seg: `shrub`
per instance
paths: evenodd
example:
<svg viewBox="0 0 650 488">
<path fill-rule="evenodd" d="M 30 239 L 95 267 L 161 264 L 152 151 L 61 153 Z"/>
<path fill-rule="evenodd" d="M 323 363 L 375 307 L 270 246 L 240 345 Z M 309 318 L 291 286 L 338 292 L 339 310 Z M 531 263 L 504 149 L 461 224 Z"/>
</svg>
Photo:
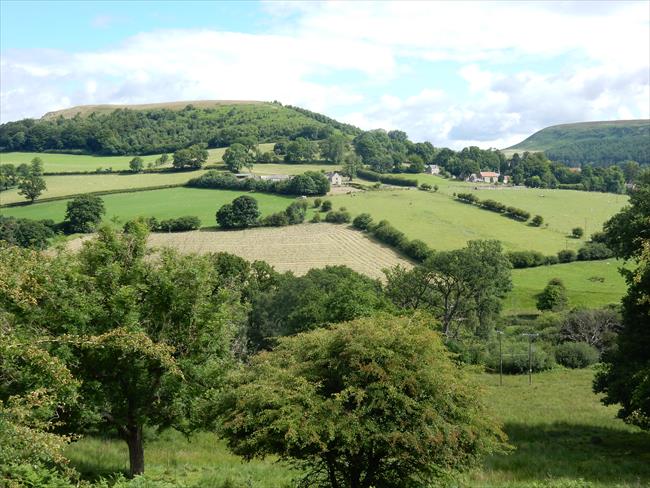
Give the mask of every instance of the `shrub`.
<svg viewBox="0 0 650 488">
<path fill-rule="evenodd" d="M 216 213 L 216 219 L 219 226 L 226 229 L 237 228 L 245 228 L 257 225 L 260 214 L 257 201 L 253 198 L 247 195 L 243 195 L 234 199 L 232 203 L 223 205 Z"/>
<path fill-rule="evenodd" d="M 612 257 L 613 253 L 605 244 L 598 242 L 589 242 L 579 249 L 577 255 L 577 259 L 581 261 L 595 260 L 606 259 Z"/>
<path fill-rule="evenodd" d="M 357 216 L 353 221 L 353 226 L 358 229 L 363 230 L 367 230 L 371 225 L 373 221 L 372 217 L 367 213 L 362 213 Z"/>
<path fill-rule="evenodd" d="M 278 213 L 271 214 L 267 216 L 262 219 L 261 224 L 263 226 L 280 227 L 289 225 L 289 219 L 286 212 L 276 212 Z"/>
<path fill-rule="evenodd" d="M 572 262 L 576 260 L 576 253 L 574 250 L 570 250 L 566 249 L 568 250 L 562 250 L 558 252 L 557 256 L 560 263 L 567 263 Z"/>
<path fill-rule="evenodd" d="M 528 342 L 511 342 L 507 341 L 502 345 L 503 359 L 503 372 L 506 374 L 526 374 L 529 370 Z M 541 343 L 538 342 L 533 344 L 530 366 L 533 372 L 538 372 L 550 369 L 555 365 L 553 357 L 546 351 Z M 493 371 L 499 371 L 500 363 L 500 358 L 498 344 L 495 342 L 490 344 L 486 366 Z"/>
<path fill-rule="evenodd" d="M 554 255 L 550 255 L 545 257 L 545 263 L 543 264 L 550 265 L 554 265 L 559 263 L 559 259 L 558 256 Z"/>
<path fill-rule="evenodd" d="M 596 363 L 599 359 L 599 353 L 597 349 L 584 342 L 567 342 L 558 346 L 555 351 L 555 358 L 558 363 L 568 368 L 576 369 L 580 368 L 584 368 Z"/>
<path fill-rule="evenodd" d="M 184 216 L 178 218 L 165 220 L 161 221 L 153 230 L 164 232 L 182 232 L 200 229 L 201 222 L 199 218 L 195 216 Z"/>
<path fill-rule="evenodd" d="M 506 206 L 502 203 L 493 200 L 487 199 L 489 200 L 484 200 L 480 202 L 480 206 L 485 209 L 499 213 L 504 213 L 506 210 Z"/>
<path fill-rule="evenodd" d="M 291 203 L 284 212 L 287 218 L 288 225 L 293 225 L 303 223 L 305 219 L 308 205 L 306 200 L 297 200 Z"/>
<path fill-rule="evenodd" d="M 434 184 L 433 189 L 434 192 L 438 192 L 439 188 L 440 187 L 436 184 Z"/>
<path fill-rule="evenodd" d="M 50 225 L 50 221 L 38 221 L 11 217 L 7 217 L 0 215 L 0 241 L 5 241 L 10 244 L 35 249 L 46 249 L 49 239 L 54 236 L 54 225 Z"/>
<path fill-rule="evenodd" d="M 539 252 L 535 251 L 511 251 L 506 254 L 506 256 L 511 263 L 513 268 L 518 268 L 516 269 L 540 266 L 546 264 L 546 257 Z"/>
<path fill-rule="evenodd" d="M 463 202 L 471 204 L 475 204 L 479 202 L 479 199 L 474 194 L 470 193 L 458 193 L 456 196 L 457 199 Z"/>
<path fill-rule="evenodd" d="M 350 222 L 351 218 L 349 212 L 345 211 L 330 211 L 326 214 L 325 221 L 327 222 L 341 224 Z"/>
<path fill-rule="evenodd" d="M 329 212 L 332 208 L 332 202 L 328 200 L 326 200 L 322 202 L 321 207 L 321 211 L 325 212 Z"/>
<path fill-rule="evenodd" d="M 543 224 L 544 220 L 542 216 L 538 215 L 535 215 L 532 220 L 531 219 L 530 225 L 535 227 L 539 227 Z"/>
<path fill-rule="evenodd" d="M 313 203 L 314 208 L 318 208 L 320 207 L 322 203 L 322 199 L 320 198 L 316 198 Z"/>
<path fill-rule="evenodd" d="M 364 169 L 358 169 L 357 172 L 357 176 L 362 179 L 368 180 L 369 181 L 373 181 L 377 182 L 380 181 L 381 175 L 380 173 L 377 173 L 373 171 Z"/>
<path fill-rule="evenodd" d="M 584 229 L 580 227 L 575 227 L 577 228 L 573 228 L 571 232 L 572 237 L 578 239 L 582 238 L 584 234 Z"/>
<path fill-rule="evenodd" d="M 395 228 L 386 220 L 381 220 L 377 226 L 372 227 L 372 232 L 375 238 L 385 243 L 396 247 L 401 248 L 402 244 L 406 238 L 403 233 Z"/>
<path fill-rule="evenodd" d="M 311 221 L 313 223 L 318 223 L 322 221 L 320 213 L 315 213 L 312 218 Z"/>
<path fill-rule="evenodd" d="M 427 244 L 422 241 L 417 239 L 410 241 L 404 239 L 401 243 L 400 249 L 408 256 L 415 260 L 422 262 L 428 258 L 432 253 L 433 251 L 429 248 Z"/>
<path fill-rule="evenodd" d="M 530 217 L 530 213 L 526 211 L 512 206 L 508 206 L 505 210 L 505 215 L 515 220 L 521 221 L 523 222 L 527 221 Z"/>
<path fill-rule="evenodd" d="M 537 305 L 538 310 L 544 310 L 559 311 L 565 308 L 568 304 L 568 299 L 565 286 L 559 278 L 552 278 L 542 292 L 537 297 Z"/>
<path fill-rule="evenodd" d="M 102 217 L 105 213 L 105 207 L 102 199 L 95 195 L 86 194 L 76 197 L 67 203 L 65 220 L 67 233 L 84 233 L 93 232 L 95 228 L 101 221 Z"/>
<path fill-rule="evenodd" d="M 431 184 L 423 183 L 419 186 L 420 189 L 426 191 L 430 191 L 432 188 Z"/>
</svg>

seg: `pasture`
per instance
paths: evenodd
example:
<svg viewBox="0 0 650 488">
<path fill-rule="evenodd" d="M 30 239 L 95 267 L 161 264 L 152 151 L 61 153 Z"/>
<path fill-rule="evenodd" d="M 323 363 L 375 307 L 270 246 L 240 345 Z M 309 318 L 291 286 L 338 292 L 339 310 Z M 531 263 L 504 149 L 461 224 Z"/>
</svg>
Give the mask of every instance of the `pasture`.
<svg viewBox="0 0 650 488">
<path fill-rule="evenodd" d="M 123 222 L 139 216 L 151 216 L 162 219 L 191 215 L 198 216 L 201 220 L 203 226 L 216 226 L 215 216 L 216 212 L 221 206 L 246 193 L 241 191 L 200 189 L 180 187 L 175 188 L 106 195 L 102 196 L 106 209 L 105 221 L 116 220 Z M 65 215 L 66 204 L 70 200 L 60 200 L 51 202 L 37 203 L 28 206 L 5 208 L 0 209 L 0 213 L 4 215 L 33 219 L 51 219 L 57 222 L 62 221 Z M 262 216 L 283 210 L 294 200 L 290 197 L 262 193 L 254 195 L 258 202 Z"/>
<path fill-rule="evenodd" d="M 577 307 L 596 308 L 614 303 L 618 304 L 626 289 L 626 284 L 618 269 L 624 263 L 613 259 L 599 261 L 577 262 L 555 265 L 513 270 L 513 289 L 504 300 L 504 308 L 506 313 L 513 314 L 528 314 L 537 312 L 535 295 L 541 292 L 551 278 L 560 278 L 566 285 L 570 308 Z"/>
<path fill-rule="evenodd" d="M 498 387 L 498 375 L 476 374 L 475 378 L 484 388 L 487 402 L 494 414 L 503 424 L 515 451 L 506 455 L 496 455 L 486 459 L 482 467 L 460 479 L 458 486 L 526 488 L 588 488 L 641 487 L 650 484 L 650 435 L 615 418 L 616 407 L 604 407 L 590 389 L 595 371 L 558 369 L 533 375 L 533 385 L 528 385 L 526 376 L 504 376 L 504 386 Z M 293 473 L 283 463 L 277 463 L 275 459 L 244 461 L 228 452 L 223 442 L 211 433 L 201 433 L 187 439 L 175 431 L 167 431 L 160 434 L 149 431 L 145 454 L 146 478 L 164 481 L 179 487 L 281 488 L 289 485 Z M 122 440 L 87 437 L 71 445 L 67 451 L 73 465 L 91 479 L 126 470 L 129 461 L 126 446 Z"/>
</svg>

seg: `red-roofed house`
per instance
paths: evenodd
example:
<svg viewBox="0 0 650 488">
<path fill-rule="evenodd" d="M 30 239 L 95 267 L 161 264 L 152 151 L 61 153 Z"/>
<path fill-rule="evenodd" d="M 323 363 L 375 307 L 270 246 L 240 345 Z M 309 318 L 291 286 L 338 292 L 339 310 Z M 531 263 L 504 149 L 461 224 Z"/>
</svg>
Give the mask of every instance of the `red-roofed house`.
<svg viewBox="0 0 650 488">
<path fill-rule="evenodd" d="M 483 171 L 478 174 L 472 174 L 466 181 L 475 182 L 497 183 L 500 175 L 499 173 L 487 171 Z"/>
</svg>

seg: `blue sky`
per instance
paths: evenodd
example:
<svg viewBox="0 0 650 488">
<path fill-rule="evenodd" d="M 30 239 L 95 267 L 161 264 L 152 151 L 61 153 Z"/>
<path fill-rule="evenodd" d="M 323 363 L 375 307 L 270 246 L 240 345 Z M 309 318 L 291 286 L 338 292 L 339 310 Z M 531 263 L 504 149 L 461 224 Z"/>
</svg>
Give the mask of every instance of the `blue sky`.
<svg viewBox="0 0 650 488">
<path fill-rule="evenodd" d="M 365 128 L 405 129 L 414 140 L 428 140 L 438 146 L 462 147 L 473 143 L 482 147 L 505 147 L 548 125 L 578 121 L 650 117 L 650 40 L 648 2 L 228 2 L 57 2 L 1 1 L 0 6 L 0 117 L 3 122 L 28 117 L 38 117 L 50 110 L 91 103 L 139 103 L 200 99 L 278 100 L 312 109 Z"/>
</svg>

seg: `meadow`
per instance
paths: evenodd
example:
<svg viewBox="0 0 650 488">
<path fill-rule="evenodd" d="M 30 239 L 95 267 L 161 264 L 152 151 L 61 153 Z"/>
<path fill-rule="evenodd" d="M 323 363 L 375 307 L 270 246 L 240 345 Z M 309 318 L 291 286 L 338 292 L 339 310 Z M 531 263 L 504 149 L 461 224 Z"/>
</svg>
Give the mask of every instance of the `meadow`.
<svg viewBox="0 0 650 488">
<path fill-rule="evenodd" d="M 175 188 L 106 195 L 102 196 L 106 209 L 105 221 L 117 220 L 123 222 L 139 216 L 151 216 L 162 219 L 191 215 L 197 216 L 201 219 L 202 225 L 207 227 L 216 225 L 215 216 L 217 210 L 223 205 L 231 202 L 234 198 L 248 193 L 239 191 L 223 190 L 209 190 L 179 187 Z M 58 222 L 63 220 L 68 199 L 18 207 L 4 208 L 0 209 L 0 213 L 4 215 L 33 219 L 51 219 Z M 290 197 L 270 194 L 256 194 L 261 213 L 265 215 L 283 210 L 294 200 Z"/>
<path fill-rule="evenodd" d="M 504 309 L 507 314 L 527 314 L 536 313 L 536 301 L 535 296 L 543 290 L 550 279 L 560 278 L 566 286 L 570 309 L 574 307 L 596 308 L 611 304 L 618 304 L 626 289 L 625 281 L 618 271 L 623 262 L 612 259 L 600 261 L 577 262 L 532 268 L 512 270 L 513 289 L 504 300 Z"/>
<path fill-rule="evenodd" d="M 488 405 L 496 417 L 501 421 L 514 449 L 510 454 L 500 454 L 487 458 L 481 468 L 459 479 L 458 486 L 525 488 L 587 488 L 641 487 L 650 484 L 650 435 L 615 418 L 616 408 L 603 406 L 591 390 L 594 369 L 566 370 L 562 368 L 533 375 L 533 384 L 529 386 L 527 376 L 504 376 L 504 386 L 499 386 L 498 375 L 476 374 L 476 379 L 483 387 Z M 289 486 L 293 473 L 283 464 L 273 459 L 244 461 L 228 452 L 223 442 L 211 433 L 201 433 L 188 439 L 174 431 L 167 431 L 159 434 L 150 431 L 145 453 L 146 478 L 170 482 L 173 486 L 190 487 L 273 488 Z M 67 452 L 74 466 L 91 479 L 126 470 L 129 461 L 126 446 L 122 440 L 88 437 L 70 446 Z"/>
</svg>

